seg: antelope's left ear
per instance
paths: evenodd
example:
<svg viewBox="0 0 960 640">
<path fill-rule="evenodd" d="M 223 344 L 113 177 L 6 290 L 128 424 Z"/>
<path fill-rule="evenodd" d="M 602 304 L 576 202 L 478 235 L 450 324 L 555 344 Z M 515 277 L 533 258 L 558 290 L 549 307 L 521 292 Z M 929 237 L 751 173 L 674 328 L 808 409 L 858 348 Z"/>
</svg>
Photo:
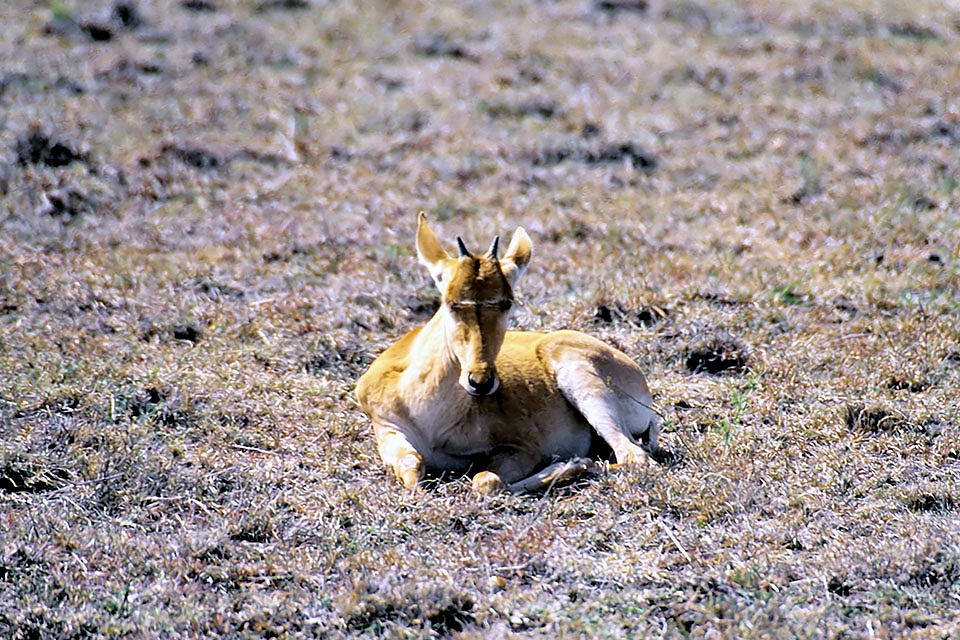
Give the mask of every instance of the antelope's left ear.
<svg viewBox="0 0 960 640">
<path fill-rule="evenodd" d="M 441 282 L 444 269 L 450 258 L 439 242 L 436 236 L 427 223 L 425 215 L 422 211 L 418 217 L 417 240 L 416 246 L 419 260 L 428 270 L 438 287 L 442 289 Z"/>
<path fill-rule="evenodd" d="M 511 285 L 514 285 L 525 270 L 529 263 L 532 253 L 532 243 L 527 233 L 522 227 L 518 227 L 513 235 L 509 246 L 504 256 L 500 259 L 501 271 Z"/>
</svg>

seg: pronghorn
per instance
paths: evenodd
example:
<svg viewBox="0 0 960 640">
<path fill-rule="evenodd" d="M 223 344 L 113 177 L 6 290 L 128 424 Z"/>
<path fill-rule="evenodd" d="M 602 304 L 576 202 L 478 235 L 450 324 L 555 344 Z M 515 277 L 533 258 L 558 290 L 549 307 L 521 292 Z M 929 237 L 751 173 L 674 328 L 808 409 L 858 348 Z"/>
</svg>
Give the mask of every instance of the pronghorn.
<svg viewBox="0 0 960 640">
<path fill-rule="evenodd" d="M 507 331 L 507 320 L 514 301 L 514 287 L 530 261 L 533 243 L 522 227 L 517 228 L 503 257 L 498 257 L 498 236 L 484 255 L 473 256 L 458 236 L 459 257 L 448 256 L 421 212 L 418 219 L 417 254 L 441 292 L 441 306 L 428 323 L 409 332 L 380 355 L 357 382 L 356 396 L 373 423 L 380 458 L 407 488 L 415 488 L 427 472 L 480 470 L 471 481 L 476 492 L 487 493 L 502 487 L 516 493 L 543 489 L 561 477 L 570 478 L 592 467 L 588 454 L 611 449 L 619 465 L 646 463 L 648 451 L 655 452 L 661 423 L 651 404 L 651 396 L 640 368 L 627 355 L 586 334 L 569 330 L 550 332 Z"/>
</svg>

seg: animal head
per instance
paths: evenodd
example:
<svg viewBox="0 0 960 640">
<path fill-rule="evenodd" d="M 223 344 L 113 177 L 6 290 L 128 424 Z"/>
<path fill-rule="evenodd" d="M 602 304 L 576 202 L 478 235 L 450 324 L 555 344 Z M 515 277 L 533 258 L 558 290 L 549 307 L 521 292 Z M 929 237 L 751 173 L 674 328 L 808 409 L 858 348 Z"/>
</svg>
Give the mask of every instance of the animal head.
<svg viewBox="0 0 960 640">
<path fill-rule="evenodd" d="M 472 255 L 458 235 L 458 257 L 451 257 L 443 248 L 421 213 L 418 220 L 417 249 L 419 260 L 429 271 L 441 293 L 442 303 L 439 313 L 443 315 L 444 339 L 447 347 L 452 350 L 460 366 L 459 384 L 472 396 L 486 396 L 494 393 L 500 385 L 495 366 L 495 360 L 502 345 L 507 328 L 507 319 L 514 302 L 513 287 L 529 263 L 532 250 L 530 238 L 522 227 L 517 228 L 505 253 L 499 257 L 499 236 L 495 237 L 488 251 L 481 255 Z"/>
</svg>

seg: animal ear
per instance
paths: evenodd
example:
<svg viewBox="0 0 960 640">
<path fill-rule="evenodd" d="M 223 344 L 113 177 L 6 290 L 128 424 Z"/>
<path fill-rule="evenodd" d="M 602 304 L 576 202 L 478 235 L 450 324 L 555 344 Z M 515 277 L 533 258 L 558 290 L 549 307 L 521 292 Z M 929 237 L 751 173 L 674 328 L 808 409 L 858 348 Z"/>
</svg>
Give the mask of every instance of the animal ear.
<svg viewBox="0 0 960 640">
<path fill-rule="evenodd" d="M 425 215 L 422 211 L 418 217 L 417 240 L 417 252 L 419 260 L 428 270 L 436 283 L 440 286 L 445 265 L 450 258 L 427 223 Z"/>
<path fill-rule="evenodd" d="M 529 263 L 532 252 L 532 243 L 527 233 L 522 227 L 518 227 L 513 235 L 509 246 L 504 256 L 500 259 L 500 263 L 502 272 L 512 286 L 516 282 L 525 270 Z"/>
</svg>

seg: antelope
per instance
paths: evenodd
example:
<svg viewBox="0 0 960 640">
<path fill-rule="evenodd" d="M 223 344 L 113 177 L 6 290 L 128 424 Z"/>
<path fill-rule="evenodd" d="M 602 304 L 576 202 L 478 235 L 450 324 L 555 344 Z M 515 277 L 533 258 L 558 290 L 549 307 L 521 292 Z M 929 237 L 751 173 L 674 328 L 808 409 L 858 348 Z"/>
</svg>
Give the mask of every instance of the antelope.
<svg viewBox="0 0 960 640">
<path fill-rule="evenodd" d="M 420 212 L 416 241 L 417 255 L 441 292 L 441 306 L 426 324 L 408 332 L 379 356 L 356 383 L 356 397 L 372 422 L 380 457 L 407 489 L 415 489 L 427 473 L 480 471 L 472 477 L 472 490 L 482 494 L 504 489 L 516 493 L 544 490 L 558 480 L 572 478 L 593 468 L 596 452 L 615 455 L 616 466 L 648 464 L 647 453 L 655 453 L 661 424 L 640 367 L 622 352 L 585 333 L 565 329 L 548 333 L 507 330 L 516 284 L 530 262 L 533 244 L 525 230 L 518 226 L 503 257 L 498 256 L 499 235 L 485 254 L 473 256 L 458 235 L 458 257 L 448 255 Z"/>
</svg>

